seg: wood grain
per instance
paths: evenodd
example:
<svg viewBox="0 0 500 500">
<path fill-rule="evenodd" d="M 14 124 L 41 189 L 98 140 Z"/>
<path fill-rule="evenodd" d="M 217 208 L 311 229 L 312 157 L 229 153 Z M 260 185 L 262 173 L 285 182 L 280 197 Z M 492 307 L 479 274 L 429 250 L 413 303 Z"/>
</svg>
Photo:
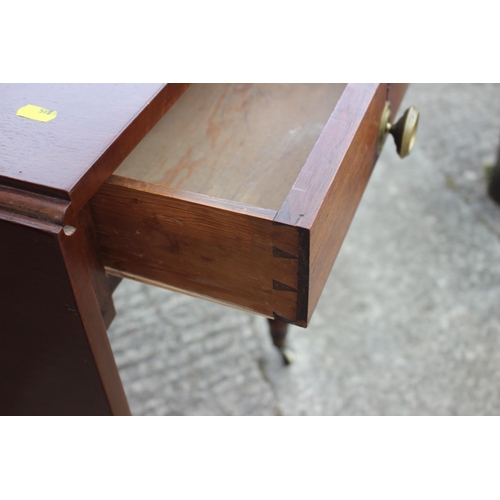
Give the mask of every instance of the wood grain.
<svg viewBox="0 0 500 500">
<path fill-rule="evenodd" d="M 377 158 L 376 146 L 378 129 L 383 108 L 387 97 L 394 96 L 393 113 L 396 112 L 405 88 L 392 84 L 392 90 L 385 84 L 350 84 L 345 91 L 283 205 L 275 219 L 275 223 L 290 225 L 298 228 L 301 241 L 299 248 L 300 269 L 299 294 L 300 309 L 297 323 L 306 327 L 315 308 L 368 181 Z"/>
<path fill-rule="evenodd" d="M 95 294 L 105 326 L 108 328 L 116 315 L 112 293 L 117 284 L 110 282 L 105 272 L 100 254 L 100 250 L 98 241 L 91 216 L 89 207 L 85 206 L 78 215 L 80 220 L 80 240 L 85 256 L 93 290 Z"/>
<path fill-rule="evenodd" d="M 259 110 L 269 121 L 277 109 L 266 115 L 258 98 L 264 91 L 255 96 L 247 88 L 240 89 L 242 101 L 231 95 L 237 91 L 229 87 L 208 87 L 202 91 L 195 90 L 184 103 L 180 100 L 152 133 L 151 143 L 148 136 L 117 172 L 133 174 L 134 179 L 117 176 L 112 177 L 92 200 L 92 210 L 107 272 L 213 299 L 272 317 L 277 317 L 301 326 L 307 326 L 348 229 L 377 159 L 376 144 L 380 119 L 386 99 L 391 99 L 394 116 L 407 85 L 395 84 L 350 84 L 345 90 L 315 143 L 302 143 L 310 150 L 306 160 L 302 159 L 304 151 L 298 154 L 302 167 L 295 171 L 296 181 L 289 186 L 288 164 L 282 160 L 281 133 L 273 135 L 274 127 L 253 127 L 259 121 L 251 114 Z M 277 153 L 263 171 L 271 170 L 272 175 L 259 188 L 263 195 L 250 195 L 251 203 L 259 203 L 258 207 L 234 202 L 235 193 L 249 182 L 249 192 L 253 185 L 247 170 L 260 155 L 254 151 L 262 139 L 266 152 L 276 146 Z M 205 173 L 212 183 L 210 192 L 227 198 L 214 198 L 135 179 L 142 176 L 150 180 L 203 190 Z M 191 148 L 188 137 L 193 132 L 202 147 L 207 147 L 203 161 L 182 163 L 183 151 Z M 222 159 L 225 155 L 234 162 L 233 180 L 225 180 Z M 311 108 L 305 105 L 301 110 L 304 124 L 316 121 L 307 117 Z M 277 212 L 266 208 L 280 200 L 285 190 L 286 198 Z M 269 193 L 281 184 L 286 189 L 274 198 Z M 237 130 L 237 117 L 242 124 L 247 120 L 253 125 Z M 245 135 L 253 135 L 244 148 L 232 147 L 244 142 Z M 296 102 L 297 92 L 290 92 L 294 97 L 283 102 Z M 188 103 L 194 107 L 193 114 L 189 114 Z M 172 129 L 178 120 L 179 132 Z M 260 165 L 252 174 L 261 173 Z M 203 118 L 199 124 L 194 118 L 199 116 Z M 219 132 L 212 137 L 214 126 Z M 213 122 L 220 115 L 221 122 Z M 227 139 L 219 143 L 221 135 Z"/>
<path fill-rule="evenodd" d="M 110 322 L 115 313 L 110 290 L 107 286 L 105 273 L 101 257 L 96 243 L 94 226 L 87 207 L 70 221 L 76 231 L 68 236 L 65 231 L 59 232 L 59 241 L 77 307 L 77 311 L 86 340 L 91 350 L 92 357 L 89 361 L 94 363 L 97 369 L 101 384 L 112 415 L 130 415 L 130 411 L 106 330 L 106 322 Z M 96 408 L 94 413 L 101 414 L 100 410 Z"/>
<path fill-rule="evenodd" d="M 179 290 L 271 317 L 276 314 L 293 321 L 296 315 L 297 297 L 297 259 L 275 256 L 276 250 L 287 246 L 283 241 L 294 236 L 295 230 L 289 227 L 287 233 L 274 235 L 272 222 L 275 212 L 168 188 L 135 180 L 112 176 L 91 200 L 91 208 L 101 248 L 101 254 L 108 273 Z"/>
<path fill-rule="evenodd" d="M 0 184 L 71 201 L 70 210 L 76 214 L 80 209 L 183 92 L 187 88 L 187 84 L 98 84 L 1 84 L 0 92 Z M 16 111 L 27 103 L 56 110 L 59 115 L 47 124 L 16 116 Z"/>
<path fill-rule="evenodd" d="M 398 115 L 398 111 L 403 98 L 406 92 L 408 87 L 408 83 L 388 83 L 387 86 L 387 93 L 386 100 L 391 102 L 391 122 L 397 121 Z"/>
<path fill-rule="evenodd" d="M 57 224 L 64 225 L 64 219 L 69 206 L 68 201 L 32 193 L 9 187 L 0 185 L 0 210 L 26 216 L 32 218 Z"/>
<path fill-rule="evenodd" d="M 173 106 L 114 173 L 117 175 L 269 209 L 278 210 L 281 206 L 334 108 L 346 85 L 338 84 L 193 84 Z"/>
<path fill-rule="evenodd" d="M 85 254 L 82 250 L 84 233 L 80 220 L 73 221 L 77 230 L 72 236 L 66 236 L 61 225 L 33 219 L 14 213 L 0 211 L 0 276 L 0 315 L 2 319 L 0 341 L 0 415 L 76 415 L 129 414 L 128 408 L 92 285 Z"/>
</svg>

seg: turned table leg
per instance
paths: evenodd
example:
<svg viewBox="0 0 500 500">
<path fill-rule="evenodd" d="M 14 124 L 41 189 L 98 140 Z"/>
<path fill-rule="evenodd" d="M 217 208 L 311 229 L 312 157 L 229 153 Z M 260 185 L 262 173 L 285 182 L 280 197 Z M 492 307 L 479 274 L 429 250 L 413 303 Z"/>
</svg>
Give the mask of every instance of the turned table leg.
<svg viewBox="0 0 500 500">
<path fill-rule="evenodd" d="M 294 357 L 292 352 L 288 346 L 286 340 L 287 333 L 289 324 L 279 319 L 268 319 L 270 327 L 270 331 L 273 343 L 281 353 L 285 365 L 289 365 L 294 361 Z"/>
</svg>

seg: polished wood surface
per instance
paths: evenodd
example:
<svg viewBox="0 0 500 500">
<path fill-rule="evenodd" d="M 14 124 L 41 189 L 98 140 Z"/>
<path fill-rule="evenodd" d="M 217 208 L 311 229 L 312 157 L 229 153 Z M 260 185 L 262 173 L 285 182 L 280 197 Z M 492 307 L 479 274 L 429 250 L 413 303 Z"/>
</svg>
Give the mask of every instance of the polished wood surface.
<svg viewBox="0 0 500 500">
<path fill-rule="evenodd" d="M 346 89 L 279 212 L 274 222 L 294 226 L 299 230 L 299 263 L 297 324 L 306 326 L 311 317 L 348 229 L 377 159 L 377 135 L 383 108 L 387 99 L 392 97 L 392 112 L 396 113 L 407 85 L 387 84 L 350 84 Z"/>
<path fill-rule="evenodd" d="M 0 340 L 0 414 L 129 414 L 128 406 L 105 330 L 115 313 L 110 292 L 115 284 L 104 272 L 162 286 L 236 306 L 287 323 L 307 326 L 377 158 L 376 139 L 383 104 L 390 99 L 394 116 L 406 86 L 395 84 L 349 84 L 340 97 L 338 86 L 296 87 L 279 99 L 268 86 L 222 86 L 220 94 L 194 90 L 190 98 L 198 107 L 182 126 L 165 119 L 166 127 L 150 148 L 139 143 L 172 106 L 187 88 L 185 84 L 135 86 L 0 85 L 0 314 L 3 322 Z M 28 103 L 57 110 L 57 118 L 45 124 L 16 116 L 16 110 Z M 154 165 L 152 182 L 111 175 L 133 150 L 125 165 Z"/>
<path fill-rule="evenodd" d="M 76 213 L 177 99 L 188 86 L 184 84 L 110 84 L 102 85 L 84 84 L 1 84 L 0 92 L 0 184 L 72 201 L 69 211 Z M 54 120 L 44 123 L 17 116 L 16 111 L 27 104 L 53 109 L 58 113 Z"/>
<path fill-rule="evenodd" d="M 109 285 L 99 253 L 92 220 L 86 204 L 93 194 L 187 87 L 183 84 L 157 85 L 0 85 L 0 319 L 0 414 L 105 414 L 124 415 L 130 413 L 105 328 L 115 314 Z M 57 110 L 55 120 L 44 123 L 16 116 L 17 109 L 29 104 Z"/>
<path fill-rule="evenodd" d="M 81 239 L 82 249 L 88 264 L 88 268 L 93 288 L 105 326 L 109 327 L 116 314 L 112 294 L 117 285 L 109 281 L 108 277 L 104 271 L 104 269 L 98 241 L 90 211 L 88 206 L 85 206 L 79 214 L 82 220 L 82 226 L 83 236 Z"/>
<path fill-rule="evenodd" d="M 408 88 L 408 83 L 391 83 L 387 85 L 387 93 L 386 100 L 391 102 L 391 123 L 393 123 L 397 120 L 399 108 L 403 98 Z"/>
<path fill-rule="evenodd" d="M 345 84 L 193 84 L 180 98 L 114 173 L 118 175 L 224 199 L 275 210 L 280 208 L 344 89 Z"/>
<path fill-rule="evenodd" d="M 2 319 L 0 341 L 0 415 L 89 415 L 128 414 L 129 410 L 109 343 L 90 275 L 85 220 L 72 219 L 76 231 L 70 236 L 65 234 L 63 227 L 50 222 L 37 220 L 12 213 L 0 212 L 0 276 L 0 311 Z"/>
</svg>

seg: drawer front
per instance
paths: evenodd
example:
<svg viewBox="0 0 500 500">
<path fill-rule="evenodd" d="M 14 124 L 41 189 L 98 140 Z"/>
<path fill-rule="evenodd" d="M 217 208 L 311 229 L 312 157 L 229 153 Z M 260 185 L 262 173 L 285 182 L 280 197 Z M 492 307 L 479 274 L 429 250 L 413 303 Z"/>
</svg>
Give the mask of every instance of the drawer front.
<svg viewBox="0 0 500 500">
<path fill-rule="evenodd" d="M 363 84 L 347 86 L 280 209 L 270 210 L 118 176 L 111 177 L 91 201 L 91 208 L 106 268 L 109 273 L 138 280 L 210 299 L 269 317 L 277 317 L 301 326 L 307 326 L 354 214 L 377 158 L 377 135 L 383 108 L 387 99 L 391 100 L 393 113 L 398 109 L 405 87 L 391 84 Z"/>
<path fill-rule="evenodd" d="M 377 159 L 377 143 L 380 120 L 386 101 L 390 99 L 393 119 L 407 86 L 403 84 L 351 84 L 346 89 L 334 112 L 324 129 L 284 204 L 275 219 L 275 223 L 293 226 L 298 229 L 300 241 L 298 258 L 302 264 L 299 275 L 298 302 L 296 324 L 307 325 L 315 308 L 354 215 Z"/>
</svg>

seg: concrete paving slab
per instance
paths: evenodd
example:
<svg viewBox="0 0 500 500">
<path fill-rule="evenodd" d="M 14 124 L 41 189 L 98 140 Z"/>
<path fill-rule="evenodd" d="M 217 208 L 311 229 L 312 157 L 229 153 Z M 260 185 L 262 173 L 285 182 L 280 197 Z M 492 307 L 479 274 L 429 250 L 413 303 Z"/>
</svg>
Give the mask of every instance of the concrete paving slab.
<svg viewBox="0 0 500 500">
<path fill-rule="evenodd" d="M 492 164 L 500 136 L 500 85 L 412 85 L 402 105 L 415 104 L 422 112 L 417 148 L 407 160 L 399 160 L 389 139 L 378 163 L 308 329 L 291 328 L 290 338 L 297 355 L 296 363 L 286 369 L 270 341 L 264 319 L 190 297 L 125 280 L 114 294 L 118 315 L 108 332 L 133 413 L 139 415 L 487 415 L 500 413 L 500 208 L 486 198 L 486 165 Z"/>
</svg>

